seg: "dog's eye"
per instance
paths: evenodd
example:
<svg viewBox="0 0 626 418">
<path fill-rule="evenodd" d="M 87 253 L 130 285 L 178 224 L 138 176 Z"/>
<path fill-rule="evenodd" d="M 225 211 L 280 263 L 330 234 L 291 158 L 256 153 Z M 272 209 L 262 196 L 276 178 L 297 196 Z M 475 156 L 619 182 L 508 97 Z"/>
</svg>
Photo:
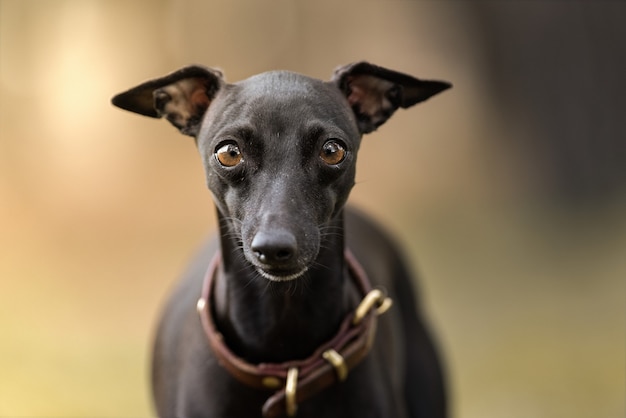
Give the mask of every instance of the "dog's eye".
<svg viewBox="0 0 626 418">
<path fill-rule="evenodd" d="M 345 158 L 346 154 L 346 150 L 343 144 L 338 140 L 332 139 L 327 141 L 326 141 L 322 147 L 320 154 L 320 158 L 328 165 L 336 165 L 342 162 Z"/>
<path fill-rule="evenodd" d="M 228 142 L 218 145 L 215 152 L 215 157 L 220 164 L 225 167 L 233 167 L 240 163 L 243 159 L 242 153 L 239 148 L 234 142 Z"/>
</svg>

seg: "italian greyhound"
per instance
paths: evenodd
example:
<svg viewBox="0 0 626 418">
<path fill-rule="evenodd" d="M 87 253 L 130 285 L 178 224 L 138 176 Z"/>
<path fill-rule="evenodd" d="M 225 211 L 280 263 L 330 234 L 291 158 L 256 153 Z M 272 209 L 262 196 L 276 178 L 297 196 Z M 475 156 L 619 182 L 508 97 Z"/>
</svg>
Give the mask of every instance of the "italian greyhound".
<svg viewBox="0 0 626 418">
<path fill-rule="evenodd" d="M 399 108 L 408 108 L 452 86 L 447 82 L 422 80 L 362 61 L 336 69 L 329 82 L 286 71 L 269 71 L 230 85 L 219 70 L 192 65 L 125 91 L 111 99 L 114 106 L 153 118 L 164 117 L 182 133 L 195 138 L 218 214 L 219 236 L 206 245 L 173 292 L 158 327 L 153 354 L 152 383 L 155 404 L 159 417 L 315 417 L 420 417 L 437 418 L 446 416 L 446 400 L 441 363 L 413 292 L 412 279 L 399 249 L 383 230 L 365 216 L 344 206 L 355 181 L 356 158 L 362 136 L 375 130 Z"/>
</svg>

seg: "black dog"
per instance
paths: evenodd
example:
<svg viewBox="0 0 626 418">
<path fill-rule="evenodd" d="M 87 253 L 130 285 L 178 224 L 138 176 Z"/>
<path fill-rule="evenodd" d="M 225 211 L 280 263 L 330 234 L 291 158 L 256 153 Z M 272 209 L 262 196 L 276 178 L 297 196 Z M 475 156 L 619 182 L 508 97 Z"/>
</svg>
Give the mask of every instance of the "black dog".
<svg viewBox="0 0 626 418">
<path fill-rule="evenodd" d="M 399 108 L 408 108 L 450 87 L 449 83 L 423 80 L 362 62 L 337 69 L 330 83 L 284 71 L 264 73 L 234 84 L 225 83 L 219 71 L 194 65 L 140 85 L 113 98 L 114 105 L 152 118 L 165 117 L 184 134 L 194 137 L 205 167 L 207 183 L 216 204 L 220 228 L 219 241 L 207 246 L 170 299 L 158 330 L 153 359 L 153 392 L 159 417 L 274 417 L 284 415 L 304 417 L 446 417 L 446 402 L 439 360 L 413 298 L 410 274 L 390 239 L 367 218 L 343 207 L 354 184 L 356 159 L 362 134 L 375 130 Z M 390 307 L 392 298 L 397 304 L 377 322 L 377 316 Z"/>
</svg>

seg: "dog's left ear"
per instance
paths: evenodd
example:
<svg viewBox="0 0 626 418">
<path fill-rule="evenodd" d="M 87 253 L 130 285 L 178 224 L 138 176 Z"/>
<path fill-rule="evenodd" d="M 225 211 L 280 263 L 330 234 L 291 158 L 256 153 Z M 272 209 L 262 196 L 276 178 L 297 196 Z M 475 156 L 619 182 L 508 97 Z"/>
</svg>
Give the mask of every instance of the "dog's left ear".
<svg viewBox="0 0 626 418">
<path fill-rule="evenodd" d="M 363 134 L 374 131 L 388 119 L 399 107 L 408 108 L 438 93 L 451 87 L 451 83 L 440 81 L 420 80 L 411 76 L 384 68 L 365 62 L 359 62 L 335 69 L 332 80 L 345 95 L 355 114 L 359 130 Z"/>
<path fill-rule="evenodd" d="M 112 104 L 123 109 L 154 118 L 164 117 L 184 134 L 196 137 L 204 114 L 217 93 L 224 83 L 221 72 L 217 70 L 198 66 L 187 66 L 165 76 L 145 82 L 112 98 Z"/>
</svg>

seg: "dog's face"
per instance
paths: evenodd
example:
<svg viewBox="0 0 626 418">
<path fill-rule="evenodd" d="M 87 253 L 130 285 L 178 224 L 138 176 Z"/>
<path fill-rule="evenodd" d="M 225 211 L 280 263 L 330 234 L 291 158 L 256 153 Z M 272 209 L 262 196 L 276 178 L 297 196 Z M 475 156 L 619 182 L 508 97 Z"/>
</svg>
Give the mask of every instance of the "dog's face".
<svg viewBox="0 0 626 418">
<path fill-rule="evenodd" d="M 262 74 L 223 89 L 214 99 L 197 134 L 197 145 L 203 159 L 208 184 L 220 213 L 240 242 L 245 257 L 263 277 L 277 281 L 293 279 L 302 275 L 316 258 L 320 247 L 322 228 L 339 213 L 354 183 L 356 155 L 360 139 L 354 116 L 345 98 L 334 85 L 292 73 L 272 72 Z"/>
<path fill-rule="evenodd" d="M 153 117 L 165 117 L 183 133 L 195 137 L 205 167 L 207 182 L 219 212 L 223 230 L 233 238 L 247 261 L 262 276 L 273 281 L 289 281 L 301 276 L 316 262 L 324 237 L 334 235 L 331 225 L 340 213 L 354 184 L 356 157 L 362 134 L 370 132 L 386 121 L 398 107 L 409 107 L 449 87 L 448 83 L 421 80 L 365 63 L 357 63 L 337 70 L 331 82 L 325 82 L 289 72 L 274 72 L 264 73 L 235 84 L 226 84 L 218 71 L 199 67 L 187 67 L 164 77 L 144 83 L 115 97 L 112 102 L 122 108 Z"/>
</svg>

